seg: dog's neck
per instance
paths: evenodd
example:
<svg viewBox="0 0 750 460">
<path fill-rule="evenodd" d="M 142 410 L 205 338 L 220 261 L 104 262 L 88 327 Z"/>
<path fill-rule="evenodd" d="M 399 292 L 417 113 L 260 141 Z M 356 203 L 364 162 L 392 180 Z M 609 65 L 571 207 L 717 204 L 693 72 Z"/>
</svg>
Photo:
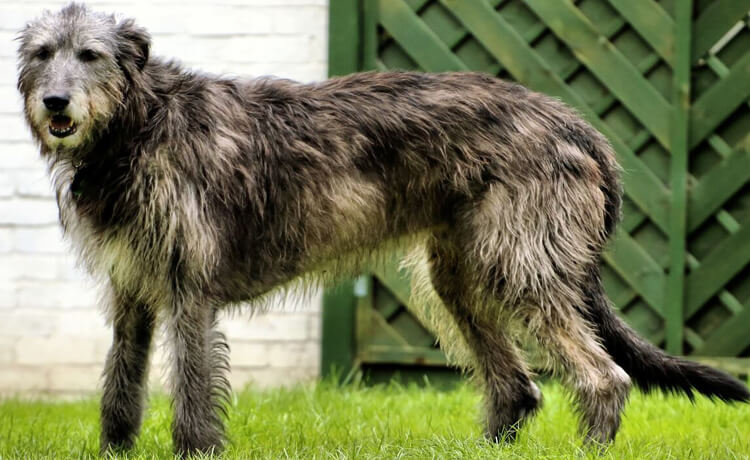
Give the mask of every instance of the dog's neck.
<svg viewBox="0 0 750 460">
<path fill-rule="evenodd" d="M 121 181 L 138 155 L 147 154 L 149 146 L 141 145 L 143 139 L 152 137 L 142 135 L 146 131 L 156 129 L 161 120 L 169 118 L 166 113 L 170 110 L 177 110 L 173 101 L 160 95 L 175 93 L 168 88 L 178 82 L 184 82 L 190 79 L 191 75 L 172 62 L 165 62 L 153 57 L 144 67 L 141 72 L 128 77 L 128 87 L 125 88 L 123 101 L 99 137 L 69 156 L 69 161 L 74 170 L 71 186 L 71 191 L 76 199 L 81 199 L 90 193 L 98 194 L 102 192 L 98 187 L 108 187 L 107 182 Z M 115 172 L 104 166 L 119 165 Z"/>
<path fill-rule="evenodd" d="M 157 59 L 146 65 L 140 73 L 128 76 L 127 84 L 123 91 L 124 96 L 123 100 L 105 127 L 94 139 L 71 152 L 67 152 L 64 156 L 77 171 L 93 166 L 99 163 L 110 161 L 115 158 L 124 160 L 136 153 L 140 135 L 158 113 L 164 109 L 165 103 L 157 97 L 159 83 L 155 77 L 160 70 L 156 68 L 162 65 Z"/>
</svg>

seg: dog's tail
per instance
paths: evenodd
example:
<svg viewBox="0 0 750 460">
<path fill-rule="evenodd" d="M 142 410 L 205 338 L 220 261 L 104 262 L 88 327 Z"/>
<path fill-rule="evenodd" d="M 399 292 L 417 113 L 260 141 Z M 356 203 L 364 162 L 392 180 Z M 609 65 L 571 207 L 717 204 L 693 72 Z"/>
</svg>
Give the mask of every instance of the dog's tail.
<svg viewBox="0 0 750 460">
<path fill-rule="evenodd" d="M 747 386 L 726 373 L 698 363 L 668 355 L 658 348 L 640 337 L 622 320 L 617 316 L 607 297 L 602 284 L 598 266 L 592 266 L 585 287 L 586 306 L 580 311 L 588 322 L 596 328 L 604 347 L 614 360 L 631 378 L 637 387 L 646 392 L 656 389 L 669 393 L 683 393 L 692 399 L 696 391 L 709 397 L 729 401 L 750 401 L 750 395 Z M 622 189 L 620 179 L 620 169 L 616 162 L 614 152 L 605 137 L 589 126 L 568 128 L 567 141 L 575 143 L 585 150 L 598 164 L 602 178 L 601 189 L 605 198 L 605 212 L 604 233 L 607 237 L 612 234 L 620 216 Z"/>
<path fill-rule="evenodd" d="M 582 311 L 583 315 L 596 329 L 604 347 L 614 360 L 631 378 L 637 387 L 646 392 L 656 389 L 669 393 L 683 393 L 693 400 L 694 390 L 713 399 L 717 398 L 724 401 L 735 401 L 750 402 L 750 395 L 747 386 L 728 374 L 705 365 L 668 355 L 655 346 L 641 338 L 623 321 L 616 315 L 607 298 L 600 277 L 598 267 L 594 267 L 591 271 L 587 291 L 587 307 Z"/>
</svg>

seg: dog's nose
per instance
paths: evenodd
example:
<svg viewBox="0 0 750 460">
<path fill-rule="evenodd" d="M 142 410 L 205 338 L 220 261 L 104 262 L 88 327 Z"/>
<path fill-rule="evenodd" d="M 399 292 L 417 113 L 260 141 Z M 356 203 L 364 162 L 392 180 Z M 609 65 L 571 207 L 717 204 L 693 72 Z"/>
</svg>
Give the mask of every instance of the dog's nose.
<svg viewBox="0 0 750 460">
<path fill-rule="evenodd" d="M 46 108 L 51 111 L 60 111 L 64 109 L 69 104 L 70 100 L 70 95 L 63 93 L 59 93 L 55 94 L 51 94 L 43 98 L 43 102 Z"/>
</svg>

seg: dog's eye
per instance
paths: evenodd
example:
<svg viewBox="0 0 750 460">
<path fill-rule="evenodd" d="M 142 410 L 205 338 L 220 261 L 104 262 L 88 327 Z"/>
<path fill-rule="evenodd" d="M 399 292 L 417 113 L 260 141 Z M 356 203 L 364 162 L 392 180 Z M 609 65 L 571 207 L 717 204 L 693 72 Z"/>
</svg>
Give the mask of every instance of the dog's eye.
<svg viewBox="0 0 750 460">
<path fill-rule="evenodd" d="M 90 49 L 85 49 L 79 52 L 79 59 L 84 62 L 89 62 L 97 60 L 99 58 L 99 54 L 95 51 Z"/>
<path fill-rule="evenodd" d="M 49 58 L 51 54 L 51 51 L 46 47 L 42 47 L 40 48 L 34 52 L 33 57 L 35 58 L 43 61 Z"/>
</svg>

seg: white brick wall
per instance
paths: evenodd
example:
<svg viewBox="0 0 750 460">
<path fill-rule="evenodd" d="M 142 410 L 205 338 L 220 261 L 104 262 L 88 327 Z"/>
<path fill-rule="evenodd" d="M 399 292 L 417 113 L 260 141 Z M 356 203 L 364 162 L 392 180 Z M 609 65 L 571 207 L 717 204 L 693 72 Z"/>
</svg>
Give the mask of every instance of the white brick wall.
<svg viewBox="0 0 750 460">
<path fill-rule="evenodd" d="M 91 281 L 75 267 L 75 259 L 62 241 L 49 180 L 21 116 L 21 103 L 15 87 L 15 32 L 45 9 L 58 9 L 69 1 L 0 0 L 0 393 L 36 393 L 75 394 L 99 389 L 99 376 L 111 335 L 96 306 L 98 291 Z M 327 0 L 155 0 L 118 1 L 94 0 L 86 2 L 93 8 L 133 17 L 153 34 L 152 54 L 177 58 L 186 65 L 211 72 L 238 75 L 276 75 L 308 82 L 326 78 Z M 320 346 L 319 295 L 299 305 L 288 305 L 282 310 L 251 318 L 248 312 L 221 321 L 232 346 L 233 371 L 231 380 L 236 389 L 251 381 L 259 385 L 279 385 L 312 378 L 318 374 Z M 159 384 L 166 372 L 162 337 L 152 365 L 152 382 Z"/>
</svg>

